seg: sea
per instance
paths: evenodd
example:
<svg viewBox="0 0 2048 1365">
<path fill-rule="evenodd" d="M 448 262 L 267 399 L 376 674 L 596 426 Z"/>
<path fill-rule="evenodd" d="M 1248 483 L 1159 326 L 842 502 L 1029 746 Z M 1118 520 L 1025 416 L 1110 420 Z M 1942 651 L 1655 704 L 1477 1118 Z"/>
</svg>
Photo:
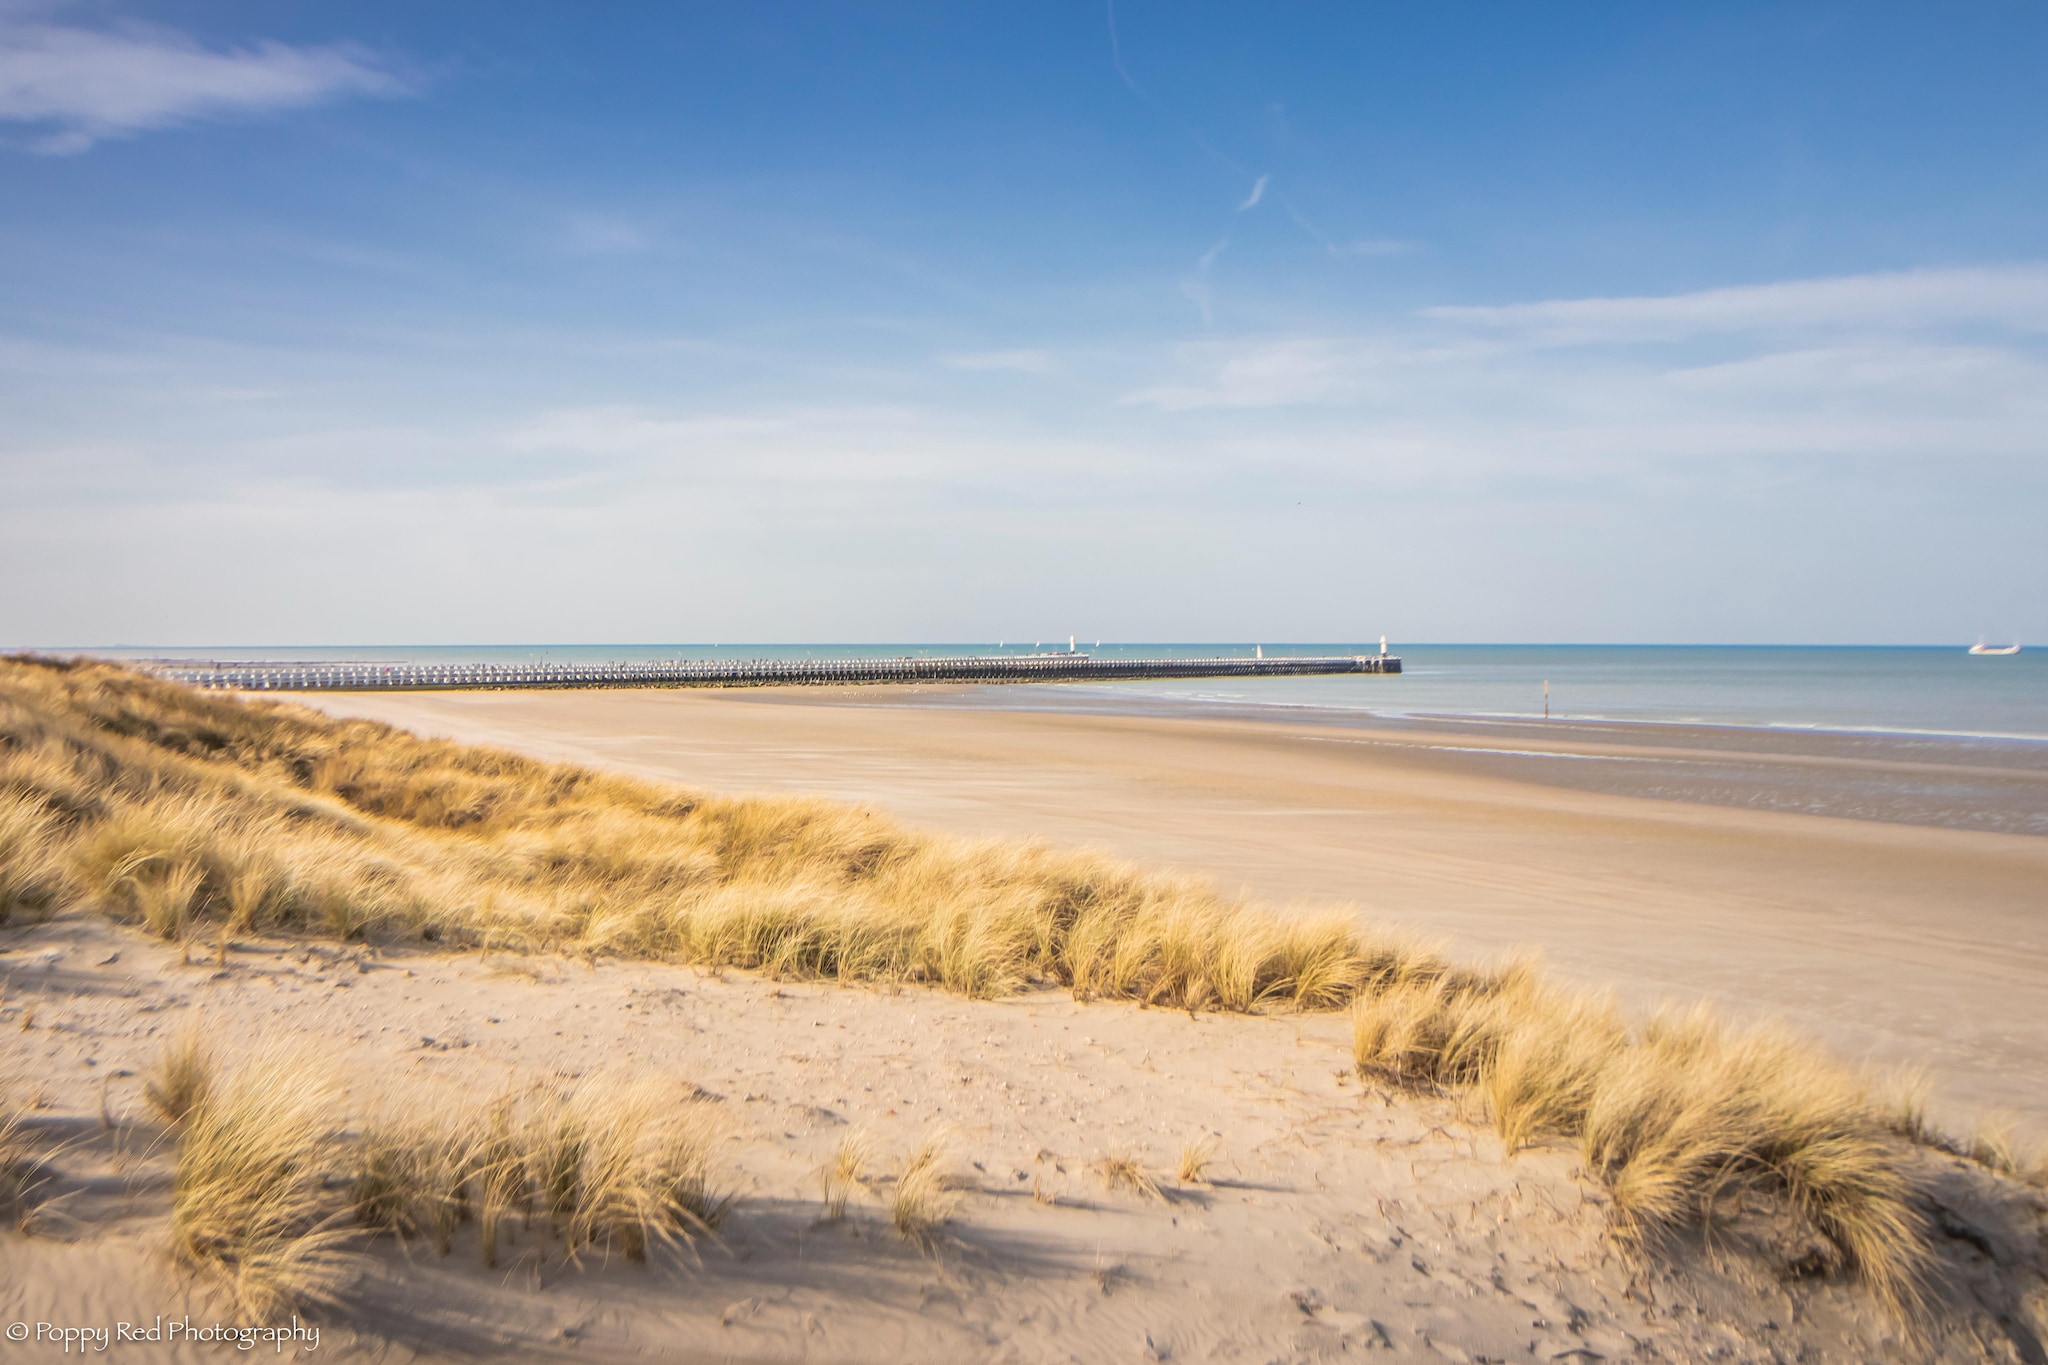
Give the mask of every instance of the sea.
<svg viewBox="0 0 2048 1365">
<path fill-rule="evenodd" d="M 1391 644 L 1404 663 L 1401 674 L 1218 680 L 1159 680 L 976 688 L 982 705 L 1040 708 L 1317 712 L 1390 720 L 1456 717 L 1510 721 L 1541 719 L 1917 736 L 2048 745 L 2048 648 L 2009 656 L 1972 656 L 1962 647 Z M 431 662 L 643 662 L 676 659 L 770 659 L 1022 654 L 1068 650 L 1068 639 L 948 644 L 662 644 L 121 648 L 81 651 L 133 660 Z M 1378 640 L 1338 642 L 1141 643 L 1073 641 L 1080 653 L 1116 658 L 1378 653 Z"/>
</svg>

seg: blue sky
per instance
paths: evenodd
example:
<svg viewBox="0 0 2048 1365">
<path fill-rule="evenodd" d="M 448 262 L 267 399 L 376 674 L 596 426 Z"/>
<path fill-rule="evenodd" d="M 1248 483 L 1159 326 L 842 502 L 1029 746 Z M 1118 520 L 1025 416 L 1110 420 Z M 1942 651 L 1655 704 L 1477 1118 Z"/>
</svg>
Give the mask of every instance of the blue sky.
<svg viewBox="0 0 2048 1365">
<path fill-rule="evenodd" d="M 1002 638 L 1851 641 L 2048 637 L 2048 177 L 2048 11 L 2037 5 L 744 5 L 0 4 L 0 643 L 24 645 Z"/>
</svg>

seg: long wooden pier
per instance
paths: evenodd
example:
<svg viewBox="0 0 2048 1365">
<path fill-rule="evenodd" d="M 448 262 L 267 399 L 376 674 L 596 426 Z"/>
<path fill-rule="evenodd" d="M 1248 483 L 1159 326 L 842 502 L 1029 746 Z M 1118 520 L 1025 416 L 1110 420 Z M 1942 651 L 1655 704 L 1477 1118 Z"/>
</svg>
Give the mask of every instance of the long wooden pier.
<svg viewBox="0 0 2048 1365">
<path fill-rule="evenodd" d="M 1389 655 L 1291 657 L 1095 658 L 1081 652 L 1025 655 L 832 659 L 693 660 L 604 664 L 368 663 L 216 663 L 205 665 L 158 664 L 159 675 L 199 688 L 247 691 L 399 691 L 525 688 L 591 688 L 968 682 L 1013 683 L 1182 678 L 1264 677 L 1401 672 L 1401 658 Z"/>
</svg>

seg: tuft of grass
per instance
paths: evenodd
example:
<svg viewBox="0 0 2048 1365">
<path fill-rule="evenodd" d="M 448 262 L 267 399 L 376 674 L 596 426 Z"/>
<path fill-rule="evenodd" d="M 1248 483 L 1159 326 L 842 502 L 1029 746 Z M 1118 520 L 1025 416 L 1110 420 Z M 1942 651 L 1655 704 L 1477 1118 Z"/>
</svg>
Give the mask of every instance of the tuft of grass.
<svg viewBox="0 0 2048 1365">
<path fill-rule="evenodd" d="M 1360 1074 L 1410 1086 L 1469 1089 L 1485 1099 L 1499 1133 L 1512 1148 L 1545 1136 L 1577 1139 L 1588 1170 L 1608 1189 L 1616 1231 L 1639 1246 L 1654 1246 L 1688 1228 L 1706 1226 L 1748 1197 L 1770 1199 L 1793 1211 L 1829 1239 L 1881 1299 L 1909 1319 L 1928 1304 L 1933 1270 L 1932 1233 L 1910 1167 L 1910 1148 L 1898 1135 L 1899 1116 L 1872 1102 L 1862 1081 L 1839 1064 L 1776 1029 L 1730 1030 L 1703 1007 L 1628 1026 L 1609 1001 L 1549 988 L 1520 963 L 1498 972 L 1416 979 L 1360 999 L 1354 1007 L 1354 1051 Z"/>
<path fill-rule="evenodd" d="M 345 1154 L 351 1213 L 357 1225 L 394 1234 L 402 1241 L 416 1236 L 427 1241 L 442 1255 L 450 1254 L 457 1229 L 472 1217 L 473 1184 L 486 1178 L 477 1126 L 454 1115 L 425 1115 L 416 1112 L 405 1121 L 381 1121 L 368 1125 Z M 495 1263 L 496 1241 L 483 1252 L 486 1263 Z"/>
<path fill-rule="evenodd" d="M 941 1229 L 958 1207 L 960 1192 L 956 1181 L 944 1168 L 946 1149 L 943 1134 L 933 1134 L 911 1155 L 898 1178 L 890 1202 L 891 1219 L 900 1236 L 928 1250 L 936 1244 Z"/>
<path fill-rule="evenodd" d="M 567 1260 L 616 1256 L 638 1263 L 712 1233 L 733 1207 L 714 1181 L 712 1155 L 720 1129 L 703 1102 L 684 1086 L 644 1079 L 607 1078 L 504 1095 L 480 1107 L 394 1099 L 390 1112 L 352 1132 L 343 1125 L 338 1092 L 294 1063 L 271 1057 L 246 1066 L 204 1090 L 182 1120 L 172 1197 L 173 1245 L 181 1261 L 223 1286 L 240 1310 L 255 1319 L 340 1301 L 355 1275 L 361 1238 L 380 1233 L 423 1240 L 448 1255 L 463 1227 L 475 1224 L 482 1260 L 495 1266 L 514 1222 L 558 1244 Z"/>
<path fill-rule="evenodd" d="M 1885 1097 L 1880 1102 L 1880 1110 L 1889 1129 L 1908 1142 L 1928 1146 L 1942 1146 L 1946 1139 L 1930 1122 L 1926 1108 L 1933 1081 L 1924 1070 L 1914 1068 L 1895 1074 L 1890 1080 Z"/>
<path fill-rule="evenodd" d="M 164 859 L 150 855 L 135 855 L 123 862 L 112 883 L 112 889 L 125 896 L 145 929 L 163 939 L 176 942 L 185 941 L 195 918 L 196 901 L 205 881 L 205 870 L 190 861 Z"/>
<path fill-rule="evenodd" d="M 1219 1144 L 1215 1138 L 1206 1136 L 1183 1143 L 1176 1162 L 1175 1175 L 1178 1182 L 1184 1185 L 1205 1183 L 1207 1169 L 1214 1159 Z"/>
<path fill-rule="evenodd" d="M 35 1210 L 34 1192 L 43 1166 L 29 1140 L 22 1109 L 15 1102 L 12 1090 L 0 1090 L 0 1218 L 19 1231 L 26 1231 L 32 1223 Z"/>
<path fill-rule="evenodd" d="M 218 1282 L 251 1320 L 270 1320 L 285 1312 L 337 1302 L 353 1274 L 352 1233 L 340 1226 L 336 1199 L 324 1175 L 332 1164 L 334 1095 L 327 1086 L 279 1057 L 247 1067 L 186 1116 L 174 1175 L 171 1218 L 174 1251 L 185 1264 Z"/>
<path fill-rule="evenodd" d="M 352 1209 L 358 1224 L 404 1237 L 422 1236 L 447 1255 L 460 1225 L 475 1221 L 482 1260 L 495 1266 L 515 1214 L 524 1226 L 537 1220 L 573 1260 L 589 1253 L 640 1263 L 713 1232 L 730 1211 L 731 1199 L 715 1187 L 711 1160 L 718 1129 L 707 1105 L 681 1086 L 646 1079 L 600 1078 L 573 1088 L 552 1087 L 501 1096 L 480 1110 L 435 1108 L 415 1103 L 367 1127 L 348 1155 Z"/>
<path fill-rule="evenodd" d="M 16 918 L 43 919 L 75 894 L 61 856 L 64 833 L 61 818 L 46 798 L 18 790 L 0 792 L 0 927 Z"/>
<path fill-rule="evenodd" d="M 1157 1180 L 1135 1155 L 1123 1152 L 1107 1153 L 1094 1163 L 1095 1170 L 1110 1189 L 1124 1188 L 1142 1197 L 1164 1201 L 1166 1197 Z"/>
<path fill-rule="evenodd" d="M 212 1087 L 215 1068 L 214 1058 L 198 1026 L 194 1024 L 165 1046 L 146 1075 L 143 1090 L 145 1100 L 166 1122 L 174 1125 L 184 1122 L 206 1099 Z"/>
<path fill-rule="evenodd" d="M 580 1088 L 560 1102 L 555 1123 L 576 1131 L 583 1158 L 566 1224 L 570 1247 L 595 1246 L 624 1254 L 629 1261 L 645 1261 L 650 1250 L 713 1231 L 728 1211 L 729 1201 L 712 1189 L 709 1158 L 714 1136 L 706 1106 L 686 1102 L 676 1087 L 654 1083 L 613 1082 Z"/>
<path fill-rule="evenodd" d="M 867 1171 L 873 1156 L 872 1143 L 864 1132 L 858 1130 L 845 1134 L 835 1148 L 832 1158 L 820 1171 L 825 1218 L 833 1223 L 844 1219 L 850 1197 L 857 1190 L 866 1189 L 868 1182 Z"/>
<path fill-rule="evenodd" d="M 1968 1159 L 1990 1170 L 2009 1175 L 2016 1173 L 2024 1166 L 2025 1160 L 2015 1136 L 2015 1127 L 2011 1117 L 2002 1114 L 1993 1116 L 1980 1123 L 1967 1142 L 1964 1153 Z"/>
</svg>

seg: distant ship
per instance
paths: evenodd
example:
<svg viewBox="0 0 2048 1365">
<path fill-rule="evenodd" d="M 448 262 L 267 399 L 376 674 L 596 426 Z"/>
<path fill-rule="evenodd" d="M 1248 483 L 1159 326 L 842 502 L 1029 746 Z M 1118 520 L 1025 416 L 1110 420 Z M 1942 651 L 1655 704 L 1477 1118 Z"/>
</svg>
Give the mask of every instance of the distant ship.
<svg viewBox="0 0 2048 1365">
<path fill-rule="evenodd" d="M 1967 653 L 1979 656 L 2009 656 L 2019 654 L 2021 647 L 2018 642 L 2002 646 L 1993 646 L 1981 640 L 1970 647 Z"/>
</svg>

